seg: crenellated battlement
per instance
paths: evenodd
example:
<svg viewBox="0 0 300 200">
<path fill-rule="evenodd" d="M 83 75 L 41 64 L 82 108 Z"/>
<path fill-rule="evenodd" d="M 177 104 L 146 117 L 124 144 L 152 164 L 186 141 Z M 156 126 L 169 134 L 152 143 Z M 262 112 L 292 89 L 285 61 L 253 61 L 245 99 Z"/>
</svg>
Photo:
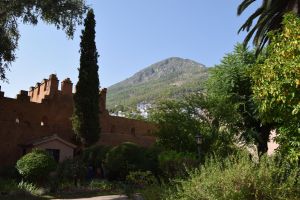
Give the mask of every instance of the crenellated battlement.
<svg viewBox="0 0 300 200">
<path fill-rule="evenodd" d="M 30 102 L 28 101 L 30 101 L 30 97 L 28 95 L 28 91 L 21 90 L 17 96 L 17 100 L 24 101 Z"/>
<path fill-rule="evenodd" d="M 63 95 L 72 96 L 73 92 L 73 84 L 70 79 L 71 78 L 67 78 L 61 82 L 61 92 Z"/>
<path fill-rule="evenodd" d="M 68 77 L 61 82 L 61 90 L 58 89 L 59 81 L 55 74 L 51 74 L 48 79 L 42 79 L 42 81 L 37 83 L 27 91 L 21 90 L 16 98 L 5 97 L 0 86 L 0 161 L 0 166 L 11 165 L 15 165 L 15 162 L 23 155 L 23 151 L 20 145 L 46 137 L 55 134 L 67 141 L 73 143 L 74 135 L 72 127 L 71 118 L 73 114 L 74 104 L 72 96 L 74 91 L 72 82 Z M 134 142 L 143 146 L 150 146 L 156 139 L 148 134 L 156 129 L 156 125 L 146 122 L 118 117 L 110 116 L 106 108 L 106 97 L 107 89 L 103 88 L 99 90 L 99 122 L 101 126 L 101 139 L 95 144 L 114 146 L 126 141 Z"/>
<path fill-rule="evenodd" d="M 48 79 L 43 79 L 41 83 L 39 82 L 38 81 L 34 87 L 30 87 L 28 94 L 29 98 L 30 96 L 30 101 L 33 102 L 41 103 L 43 99 L 45 99 L 46 96 L 52 97 L 58 94 L 59 91 L 58 90 L 59 81 L 56 75 L 55 74 L 51 74 Z"/>
<path fill-rule="evenodd" d="M 55 99 L 59 101 L 63 99 L 67 100 L 68 101 L 72 101 L 73 92 L 75 92 L 75 88 L 73 91 L 73 84 L 69 77 L 67 78 L 62 81 L 61 82 L 61 90 L 58 90 L 59 82 L 58 78 L 55 74 L 51 74 L 48 79 L 44 79 L 40 82 L 38 82 L 33 86 L 29 88 L 29 91 L 21 90 L 18 95 L 17 93 L 16 100 L 18 100 L 31 102 L 38 103 L 46 103 Z M 107 89 L 105 88 L 101 88 L 103 89 L 99 89 L 99 107 L 101 112 L 104 113 L 108 113 L 106 109 L 106 99 Z M 7 98 L 3 95 L 6 94 L 2 91 L 0 86 L 0 98 Z"/>
<path fill-rule="evenodd" d="M 73 92 L 73 84 L 70 79 L 71 78 L 67 78 L 61 82 L 61 90 L 58 90 L 59 81 L 56 75 L 55 74 L 51 74 L 48 79 L 43 79 L 42 82 L 37 82 L 35 86 L 34 87 L 30 87 L 28 94 L 29 97 L 31 102 L 35 102 L 39 103 L 43 102 L 44 99 L 50 99 L 54 97 L 54 96 L 61 95 L 72 96 Z"/>
</svg>

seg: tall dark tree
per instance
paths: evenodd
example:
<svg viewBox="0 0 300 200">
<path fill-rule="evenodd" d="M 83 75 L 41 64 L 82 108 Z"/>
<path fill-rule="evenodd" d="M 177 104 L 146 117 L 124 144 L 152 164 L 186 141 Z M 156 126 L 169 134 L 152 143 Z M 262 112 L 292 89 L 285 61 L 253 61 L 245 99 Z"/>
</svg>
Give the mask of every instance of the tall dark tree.
<svg viewBox="0 0 300 200">
<path fill-rule="evenodd" d="M 246 21 L 240 28 L 238 32 L 247 30 L 248 34 L 244 40 L 245 47 L 253 36 L 254 36 L 253 40 L 253 44 L 257 47 L 257 54 L 261 51 L 265 45 L 269 40 L 268 34 L 270 31 L 279 30 L 282 28 L 283 15 L 288 12 L 292 12 L 299 16 L 300 16 L 300 0 L 263 0 L 262 4 Z M 256 0 L 243 0 L 241 4 L 238 7 L 237 14 L 240 15 Z M 254 21 L 257 24 L 253 25 Z"/>
<path fill-rule="evenodd" d="M 79 76 L 79 80 L 76 86 L 76 92 L 74 96 L 74 111 L 73 115 L 72 120 L 73 129 L 77 137 L 84 146 L 88 146 L 98 141 L 100 132 L 99 117 L 99 85 L 98 66 L 97 62 L 98 56 L 95 40 L 95 18 L 93 10 L 89 10 L 86 19 L 84 20 L 84 24 L 85 28 L 82 32 L 80 47 L 80 59 Z"/>
<path fill-rule="evenodd" d="M 18 40 L 20 36 L 18 29 L 18 24 L 21 22 L 25 24 L 29 24 L 36 25 L 40 19 L 41 20 L 49 24 L 54 24 L 56 28 L 65 30 L 66 34 L 70 37 L 72 37 L 74 32 L 76 23 L 81 23 L 82 17 L 86 10 L 85 1 L 83 0 L 11 0 L 1 0 L 0 3 L 0 80 L 6 80 L 5 72 L 9 68 L 10 64 L 16 59 L 15 52 L 18 46 Z"/>
</svg>

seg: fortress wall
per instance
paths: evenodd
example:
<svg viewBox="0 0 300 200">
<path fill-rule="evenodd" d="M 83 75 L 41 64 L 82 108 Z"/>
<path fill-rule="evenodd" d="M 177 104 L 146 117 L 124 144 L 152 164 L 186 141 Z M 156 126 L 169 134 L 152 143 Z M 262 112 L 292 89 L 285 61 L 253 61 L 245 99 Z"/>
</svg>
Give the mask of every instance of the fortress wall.
<svg viewBox="0 0 300 200">
<path fill-rule="evenodd" d="M 21 145 L 28 144 L 33 141 L 43 137 L 55 134 L 69 142 L 74 143 L 74 134 L 72 130 L 71 118 L 73 111 L 72 82 L 68 79 L 65 79 L 62 84 L 61 91 L 58 90 L 58 78 L 54 75 L 50 75 L 49 79 L 45 79 L 39 84 L 31 88 L 29 92 L 21 90 L 16 99 L 4 97 L 4 92 L 0 92 L 0 166 L 11 165 L 15 163 L 23 154 Z M 155 125 L 147 122 L 119 117 L 109 116 L 108 112 L 105 107 L 106 105 L 106 89 L 100 90 L 99 105 L 101 132 L 101 136 L 98 144 L 113 146 L 127 141 L 134 142 L 143 146 L 149 146 L 154 143 L 155 138 L 149 134 L 156 129 Z"/>
<path fill-rule="evenodd" d="M 122 117 L 113 116 L 109 116 L 109 122 L 107 125 L 109 126 L 107 130 L 104 130 L 102 131 L 114 133 L 126 134 L 134 136 L 148 136 L 156 129 L 155 125 L 148 122 L 143 121 L 139 120 L 130 119 Z"/>
<path fill-rule="evenodd" d="M 71 130 L 71 124 L 69 121 L 69 112 L 73 108 L 62 102 L 58 104 L 54 101 L 41 104 L 17 99 L 5 98 L 0 98 L 0 165 L 8 165 L 15 162 L 22 154 L 22 149 L 20 145 L 27 144 L 37 139 L 57 133 L 61 137 L 71 142 L 73 134 Z"/>
</svg>

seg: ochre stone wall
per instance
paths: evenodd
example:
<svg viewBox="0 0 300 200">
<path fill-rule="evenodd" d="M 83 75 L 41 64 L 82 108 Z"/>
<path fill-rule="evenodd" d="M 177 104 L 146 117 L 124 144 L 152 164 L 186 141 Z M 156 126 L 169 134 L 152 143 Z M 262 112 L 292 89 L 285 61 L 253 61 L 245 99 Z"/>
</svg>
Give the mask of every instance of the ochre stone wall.
<svg viewBox="0 0 300 200">
<path fill-rule="evenodd" d="M 4 92 L 0 92 L 0 166 L 13 165 L 22 154 L 22 146 L 40 138 L 56 134 L 64 140 L 74 143 L 74 135 L 71 124 L 70 118 L 73 112 L 72 83 L 69 78 L 62 81 L 61 90 L 58 90 L 59 81 L 55 75 L 51 74 L 48 79 L 44 79 L 41 83 L 37 83 L 35 87 L 31 87 L 30 91 L 20 91 L 16 99 L 4 97 Z M 99 104 L 101 131 L 101 139 L 96 143 L 106 145 L 117 145 L 126 141 L 131 141 L 143 146 L 149 146 L 154 143 L 155 139 L 151 134 L 156 128 L 155 125 L 147 122 L 112 116 L 109 115 L 106 109 L 106 89 L 102 89 L 100 93 Z"/>
</svg>

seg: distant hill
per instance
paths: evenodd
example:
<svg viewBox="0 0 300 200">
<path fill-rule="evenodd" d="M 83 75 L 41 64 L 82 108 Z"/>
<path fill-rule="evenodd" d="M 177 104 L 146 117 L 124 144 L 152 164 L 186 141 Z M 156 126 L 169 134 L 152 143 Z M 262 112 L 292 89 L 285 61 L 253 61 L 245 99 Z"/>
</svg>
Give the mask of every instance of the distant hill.
<svg viewBox="0 0 300 200">
<path fill-rule="evenodd" d="M 107 105 L 108 109 L 114 109 L 117 105 L 121 105 L 127 108 L 136 108 L 136 105 L 142 102 L 147 103 L 153 103 L 159 100 L 169 98 L 179 98 L 189 93 L 201 90 L 203 86 L 203 82 L 208 78 L 208 71 L 205 66 L 192 60 L 175 57 L 172 57 L 154 64 L 138 72 L 131 77 L 125 80 L 113 85 L 108 88 L 107 99 Z"/>
</svg>

